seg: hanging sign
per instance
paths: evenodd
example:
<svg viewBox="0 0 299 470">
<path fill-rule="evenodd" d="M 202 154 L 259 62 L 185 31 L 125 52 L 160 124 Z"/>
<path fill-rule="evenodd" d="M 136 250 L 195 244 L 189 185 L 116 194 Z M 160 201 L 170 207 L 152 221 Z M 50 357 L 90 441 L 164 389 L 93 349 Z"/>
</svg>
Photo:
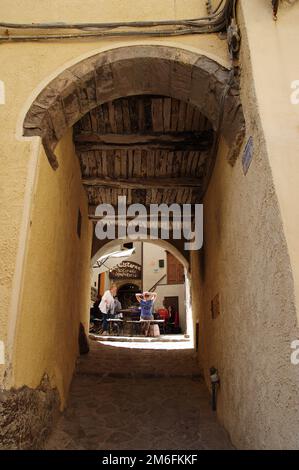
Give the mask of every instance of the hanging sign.
<svg viewBox="0 0 299 470">
<path fill-rule="evenodd" d="M 123 261 L 112 269 L 109 274 L 110 279 L 116 280 L 125 279 L 141 279 L 141 265 L 137 263 L 129 261 Z"/>
</svg>

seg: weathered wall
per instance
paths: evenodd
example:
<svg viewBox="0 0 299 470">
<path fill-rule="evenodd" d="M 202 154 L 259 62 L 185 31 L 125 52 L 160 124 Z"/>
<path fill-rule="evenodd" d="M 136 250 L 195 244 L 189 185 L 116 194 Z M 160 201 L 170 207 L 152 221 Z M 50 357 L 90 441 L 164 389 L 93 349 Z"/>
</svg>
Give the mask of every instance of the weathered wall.
<svg viewBox="0 0 299 470">
<path fill-rule="evenodd" d="M 0 392 L 0 450 L 37 450 L 42 448 L 59 414 L 59 395 L 57 389 L 52 387 L 47 376 L 45 375 L 38 387 L 34 389 L 24 386 L 18 389 L 5 390 Z"/>
<path fill-rule="evenodd" d="M 144 290 L 148 290 L 160 280 L 163 276 L 167 274 L 167 269 L 166 252 L 164 248 L 158 245 L 146 243 L 143 247 L 143 261 L 144 267 L 143 280 Z M 164 259 L 164 267 L 160 268 L 158 263 L 159 259 Z M 167 283 L 167 278 L 165 277 L 161 283 Z"/>
<path fill-rule="evenodd" d="M 73 150 L 71 130 L 59 144 L 58 151 L 60 167 L 55 173 L 42 152 L 39 159 L 37 184 L 34 192 L 33 207 L 30 219 L 30 232 L 25 267 L 25 274 L 20 314 L 17 325 L 14 361 L 13 385 L 18 388 L 24 385 L 34 388 L 38 386 L 46 372 L 53 387 L 58 389 L 63 407 L 78 353 L 78 330 L 80 321 L 87 325 L 89 316 L 90 280 L 90 252 L 92 235 L 90 223 L 87 216 L 87 198 L 81 183 L 79 162 Z M 79 208 L 82 214 L 81 237 L 77 236 L 77 218 Z"/>
<path fill-rule="evenodd" d="M 259 115 L 264 136 L 275 189 L 277 196 L 294 279 L 294 284 L 297 308 L 297 321 L 299 322 L 299 249 L 298 237 L 299 231 L 299 208 L 298 204 L 299 172 L 299 140 L 298 135 L 299 113 L 299 104 L 295 105 L 291 103 L 292 82 L 299 79 L 298 45 L 299 41 L 299 3 L 286 1 L 280 2 L 279 16 L 277 22 L 270 20 L 271 7 L 270 2 L 262 2 L 258 0 L 240 0 L 239 18 L 242 31 L 242 58 L 243 76 L 252 82 L 256 97 Z M 251 121 L 250 125 L 254 126 L 255 122 Z"/>
<path fill-rule="evenodd" d="M 238 448 L 255 449 L 298 449 L 299 397 L 299 369 L 290 363 L 291 341 L 298 336 L 293 276 L 290 267 L 289 252 L 283 228 L 283 223 L 271 170 L 272 155 L 265 139 L 252 79 L 245 39 L 243 36 L 242 73 L 242 97 L 247 127 L 247 137 L 254 136 L 254 154 L 252 162 L 246 177 L 243 172 L 241 157 L 233 168 L 227 162 L 227 149 L 222 141 L 213 175 L 204 200 L 204 250 L 201 256 L 201 266 L 197 269 L 201 280 L 201 296 L 197 296 L 197 301 L 201 300 L 200 317 L 200 343 L 199 358 L 209 385 L 209 369 L 212 365 L 218 368 L 221 382 L 218 398 L 218 414 L 231 436 L 233 442 Z M 211 316 L 211 301 L 218 292 L 220 296 L 220 315 L 214 320 Z M 281 178 L 281 184 L 285 185 L 285 173 Z M 283 163 L 288 172 L 288 160 Z"/>
<path fill-rule="evenodd" d="M 190 288 L 191 292 L 192 314 L 192 323 L 193 325 L 194 343 L 196 347 L 196 324 L 202 328 L 202 322 L 200 322 L 200 318 L 203 313 L 202 302 L 202 291 L 201 272 L 202 266 L 200 263 L 200 256 L 203 253 L 204 247 L 199 251 L 195 250 L 190 252 L 190 271 L 191 283 Z M 198 358 L 199 366 L 202 372 L 204 361 L 204 359 L 201 354 L 202 348 L 198 348 Z M 202 343 L 203 342 L 204 336 L 204 331 L 199 330 L 199 337 Z"/>
<path fill-rule="evenodd" d="M 298 298 L 298 191 L 298 110 L 290 102 L 291 81 L 299 77 L 299 65 L 294 59 L 298 35 L 299 4 L 281 8 L 278 23 L 270 21 L 270 3 L 240 1 L 239 17 L 242 30 L 242 48 L 240 60 L 242 75 L 242 102 L 246 119 L 247 137 L 254 136 L 254 154 L 252 163 L 245 177 L 240 156 L 234 168 L 228 165 L 226 159 L 227 150 L 222 142 L 215 169 L 204 203 L 204 249 L 200 255 L 201 263 L 197 270 L 201 284 L 193 299 L 199 307 L 200 346 L 199 359 L 209 385 L 209 367 L 216 366 L 219 370 L 221 383 L 218 398 L 218 414 L 231 436 L 233 443 L 239 448 L 254 449 L 298 449 L 299 397 L 299 367 L 291 364 L 291 342 L 299 336 L 296 309 L 296 293 Z M 220 296 L 220 316 L 213 320 L 211 316 L 211 301 L 218 292 Z M 191 268 L 194 263 L 194 256 L 191 256 Z"/>
<path fill-rule="evenodd" d="M 298 108 L 290 104 L 290 81 L 298 78 L 297 48 L 299 3 L 281 9 L 278 23 L 272 23 L 270 2 L 239 0 L 243 15 L 242 34 L 243 99 L 249 134 L 255 138 L 255 156 L 247 177 L 243 176 L 240 160 L 233 169 L 226 162 L 223 148 L 205 201 L 205 253 L 202 290 L 204 294 L 200 330 L 205 332 L 200 353 L 206 372 L 212 364 L 220 368 L 221 388 L 219 396 L 219 414 L 237 446 L 263 448 L 298 447 L 298 369 L 290 364 L 290 341 L 297 336 L 293 279 L 298 300 L 298 232 Z M 64 398 L 73 368 L 75 332 L 69 336 L 72 352 L 64 364 L 51 350 L 65 352 L 69 345 L 62 343 L 60 335 L 70 318 L 58 317 L 56 325 L 49 316 L 50 310 L 44 298 L 55 308 L 64 309 L 64 292 L 52 298 L 46 291 L 40 296 L 38 281 L 34 267 L 40 260 L 34 259 L 33 238 L 39 239 L 34 218 L 30 229 L 31 200 L 37 162 L 44 162 L 39 169 L 40 179 L 47 183 L 58 176 L 49 167 L 44 155 L 38 155 L 36 142 L 21 140 L 21 118 L 39 89 L 68 65 L 103 49 L 126 44 L 168 44 L 213 55 L 227 62 L 226 43 L 214 35 L 168 39 L 82 41 L 58 43 L 5 44 L 1 46 L 1 77 L 6 87 L 6 103 L 0 106 L 0 140 L 6 144 L 1 147 L 0 200 L 0 271 L 0 340 L 5 342 L 7 360 L 12 358 L 7 353 L 15 338 L 12 324 L 19 318 L 18 323 L 14 374 L 8 376 L 5 386 L 28 384 L 37 388 L 46 368 Z M 204 2 L 179 0 L 154 3 L 142 0 L 137 11 L 133 2 L 107 1 L 87 0 L 82 14 L 82 1 L 76 0 L 64 10 L 59 0 L 52 1 L 50 10 L 46 1 L 22 0 L 15 2 L 2 0 L 3 21 L 53 21 L 93 21 L 96 16 L 103 20 L 125 20 L 200 16 L 204 10 Z M 213 322 L 210 317 L 210 299 L 219 291 L 221 296 L 221 315 Z M 23 305 L 18 302 L 23 276 L 22 266 L 28 233 L 30 240 L 24 283 Z M 37 204 L 32 214 L 44 213 L 46 206 L 52 215 L 58 208 L 45 203 L 45 190 L 38 181 L 44 208 Z M 48 248 L 37 244 L 40 254 L 49 256 Z M 53 264 L 45 282 L 49 281 L 56 268 Z M 47 238 L 53 233 L 47 223 L 41 230 L 48 229 Z M 0 382 L 6 366 L 0 365 Z M 37 266 L 45 278 L 45 267 Z M 63 213 L 74 220 L 64 206 Z M 57 335 L 57 339 L 50 339 L 50 332 Z M 66 269 L 72 269 L 70 258 Z M 197 291 L 192 282 L 195 299 Z"/>
<path fill-rule="evenodd" d="M 34 98 L 52 78 L 71 64 L 100 51 L 115 47 L 134 44 L 165 44 L 199 51 L 217 59 L 222 63 L 227 63 L 227 50 L 225 41 L 221 41 L 217 36 L 205 35 L 196 35 L 173 38 L 138 38 L 73 41 L 42 43 L 29 43 L 6 44 L 1 46 L 1 79 L 4 83 L 6 99 L 5 104 L 0 106 L 0 140 L 6 144 L 0 148 L 1 163 L 0 182 L 0 298 L 0 341 L 4 342 L 5 347 L 6 365 L 0 364 L 0 383 L 3 383 L 3 376 L 12 359 L 12 351 L 14 340 L 14 327 L 20 311 L 19 298 L 23 280 L 23 263 L 29 227 L 29 215 L 38 158 L 38 139 L 29 140 L 21 138 L 23 121 L 25 114 Z M 163 19 L 200 16 L 205 12 L 205 3 L 192 0 L 186 4 L 185 0 L 157 2 L 142 0 L 138 3 L 138 12 L 134 0 L 124 2 L 105 0 L 86 0 L 83 12 L 81 0 L 74 0 L 66 6 L 59 0 L 52 1 L 50 8 L 47 0 L 18 0 L 14 2 L 2 0 L 2 21 L 25 23 L 23 22 L 75 21 L 80 22 L 95 21 L 96 16 L 100 21 Z M 9 374 L 4 382 L 6 387 L 12 385 Z"/>
</svg>

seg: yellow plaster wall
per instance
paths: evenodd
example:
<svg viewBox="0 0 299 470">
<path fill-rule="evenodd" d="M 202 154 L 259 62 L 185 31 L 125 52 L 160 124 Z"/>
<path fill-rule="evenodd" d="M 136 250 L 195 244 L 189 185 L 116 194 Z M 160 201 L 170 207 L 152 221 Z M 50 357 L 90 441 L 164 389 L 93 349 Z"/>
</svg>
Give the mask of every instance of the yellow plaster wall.
<svg viewBox="0 0 299 470">
<path fill-rule="evenodd" d="M 196 326 L 199 321 L 201 309 L 201 297 L 202 287 L 200 277 L 200 268 L 201 270 L 200 261 L 200 252 L 196 250 L 190 252 L 190 260 L 191 290 L 192 312 L 193 329 L 194 334 L 195 336 L 196 332 Z M 201 368 L 202 366 L 203 362 L 199 356 L 199 362 Z M 196 338 L 194 335 L 194 341 L 195 343 Z"/>
<path fill-rule="evenodd" d="M 242 61 L 244 80 L 250 80 L 255 93 L 261 126 L 264 136 L 275 189 L 277 195 L 293 273 L 297 308 L 297 318 L 299 322 L 299 245 L 298 241 L 299 231 L 299 207 L 298 203 L 299 187 L 299 106 L 291 103 L 291 83 L 295 80 L 299 80 L 299 60 L 298 55 L 299 33 L 299 2 L 280 2 L 280 8 L 277 22 L 270 20 L 271 8 L 270 2 L 262 2 L 258 0 L 240 0 L 240 6 L 239 17 L 242 30 Z"/>
<path fill-rule="evenodd" d="M 222 63 L 228 64 L 226 42 L 213 35 L 193 35 L 173 38 L 141 38 L 82 40 L 59 42 L 0 44 L 1 79 L 5 84 L 6 103 L 0 106 L 0 141 L 6 144 L 0 146 L 1 169 L 0 174 L 0 311 L 0 340 L 5 343 L 6 365 L 0 364 L 0 383 L 3 383 L 4 372 L 7 371 L 4 387 L 11 387 L 11 366 L 15 327 L 20 311 L 19 296 L 23 281 L 23 261 L 29 227 L 29 214 L 32 201 L 33 183 L 36 177 L 36 167 L 38 159 L 38 139 L 22 139 L 22 125 L 25 114 L 33 100 L 48 82 L 70 65 L 86 57 L 113 47 L 137 44 L 163 44 L 197 51 L 211 56 Z M 1 4 L 1 21 L 12 22 L 26 22 L 75 21 L 79 22 L 96 21 L 107 21 L 187 18 L 201 16 L 205 11 L 205 2 L 177 0 L 167 0 L 162 2 L 142 0 L 138 3 L 138 10 L 134 1 L 86 0 L 82 9 L 82 0 L 75 0 L 64 2 L 54 0 L 50 3 L 46 0 L 19 0 L 15 1 L 3 0 Z"/>
<path fill-rule="evenodd" d="M 290 103 L 290 82 L 299 78 L 297 56 L 299 13 L 299 4 L 282 6 L 277 23 L 272 22 L 270 1 L 240 0 L 239 12 L 242 29 L 242 95 L 248 128 L 247 137 L 251 134 L 255 136 L 255 158 L 247 176 L 243 177 L 240 159 L 233 169 L 227 164 L 223 146 L 205 202 L 205 267 L 202 287 L 204 294 L 200 316 L 200 328 L 205 334 L 201 343 L 200 357 L 204 360 L 206 378 L 211 365 L 219 367 L 221 378 L 218 414 L 230 432 L 235 444 L 241 447 L 295 447 L 297 442 L 298 408 L 298 384 L 296 371 L 290 363 L 290 341 L 297 336 L 294 291 L 298 295 L 299 264 L 298 249 L 298 182 L 299 162 L 298 135 L 299 109 Z M 64 333 L 72 312 L 78 324 L 79 305 L 84 305 L 83 299 L 76 303 L 72 296 L 72 285 L 51 297 L 51 289 L 59 284 L 51 276 L 56 275 L 61 261 L 61 231 L 54 237 L 53 226 L 46 221 L 44 226 L 37 223 L 47 206 L 51 216 L 63 213 L 70 224 L 74 224 L 76 205 L 61 197 L 61 208 L 47 202 L 46 182 L 53 194 L 65 195 L 77 188 L 75 198 L 82 204 L 75 168 L 69 163 L 74 180 L 62 177 L 63 167 L 53 172 L 43 154 L 37 159 L 35 143 L 20 140 L 22 117 L 38 90 L 67 66 L 102 49 L 127 44 L 168 44 L 211 54 L 227 64 L 226 43 L 214 35 L 159 39 L 113 39 L 52 43 L 0 44 L 1 76 L 6 88 L 6 104 L 0 106 L 0 140 L 6 144 L 0 146 L 1 167 L 0 178 L 0 238 L 1 242 L 0 315 L 0 340 L 7 340 L 11 318 L 18 318 L 14 381 L 9 384 L 36 386 L 45 370 L 58 386 L 63 400 L 72 372 L 76 353 L 77 325 L 67 337 Z M 42 21 L 135 20 L 201 16 L 204 10 L 204 2 L 182 0 L 157 2 L 142 0 L 137 5 L 132 1 L 87 0 L 82 9 L 82 0 L 63 1 L 53 0 L 49 8 L 49 1 L 21 0 L 2 0 L 2 20 L 21 22 Z M 26 229 L 30 225 L 23 205 L 30 208 L 32 188 L 28 182 L 33 176 L 37 160 L 40 166 L 33 208 L 24 281 L 23 302 L 20 306 L 14 301 L 18 295 L 18 274 L 22 280 L 21 247 L 26 245 Z M 212 323 L 210 316 L 210 299 L 219 290 L 221 298 L 221 316 Z M 66 249 L 65 268 L 68 274 L 74 269 L 86 273 L 69 258 L 71 243 Z M 39 291 L 40 285 L 36 273 L 37 267 L 50 290 Z M 66 290 L 72 306 L 63 317 L 58 313 L 64 311 Z M 47 257 L 45 267 L 34 254 L 36 250 Z M 62 146 L 68 156 L 69 145 L 66 140 L 59 147 L 59 162 Z M 40 230 L 51 243 L 43 247 Z M 88 244 L 81 241 L 85 260 Z M 76 285 L 86 283 L 76 278 Z M 0 380 L 5 367 L 0 366 Z M 48 254 L 55 245 L 55 253 Z M 66 200 L 69 204 L 68 211 L 64 204 Z"/>
<path fill-rule="evenodd" d="M 33 388 L 39 385 L 44 373 L 48 374 L 52 384 L 58 388 L 63 405 L 68 389 L 78 352 L 78 332 L 80 320 L 87 325 L 89 316 L 90 284 L 90 254 L 92 233 L 87 211 L 87 198 L 81 183 L 79 161 L 75 154 L 70 130 L 58 144 L 57 149 L 59 168 L 54 172 L 42 150 L 39 159 L 37 184 L 34 192 L 32 213 L 30 219 L 30 229 L 25 270 L 23 293 L 16 335 L 14 373 L 14 386 L 19 387 L 25 384 Z M 82 215 L 81 238 L 77 236 L 77 222 L 78 208 Z"/>
<path fill-rule="evenodd" d="M 10 22 L 56 22 L 61 21 L 68 22 L 105 22 L 154 20 L 182 19 L 197 18 L 206 15 L 206 5 L 204 0 L 163 0 L 163 2 L 155 0 L 139 0 L 137 9 L 133 0 L 86 0 L 82 9 L 82 0 L 67 0 L 63 2 L 60 0 L 38 0 L 14 0 L 13 4 L 10 0 L 2 0 L 3 12 L 3 21 Z M 212 0 L 215 5 L 218 0 Z"/>
<path fill-rule="evenodd" d="M 199 305 L 200 331 L 199 361 L 204 370 L 206 381 L 210 385 L 209 369 L 212 365 L 218 368 L 221 382 L 218 397 L 218 415 L 229 432 L 236 447 L 246 449 L 298 449 L 298 407 L 299 385 L 298 366 L 291 364 L 291 342 L 299 337 L 298 323 L 299 265 L 298 239 L 299 227 L 298 197 L 299 179 L 299 106 L 290 103 L 291 82 L 299 78 L 298 43 L 299 4 L 282 3 L 277 23 L 271 21 L 271 4 L 267 2 L 240 0 L 238 14 L 242 32 L 241 67 L 241 95 L 246 121 L 246 142 L 250 135 L 254 140 L 254 156 L 247 175 L 243 174 L 241 155 L 233 169 L 226 162 L 227 149 L 222 143 L 211 182 L 204 200 L 204 249 L 201 255 L 201 265 L 198 271 L 202 284 L 194 294 Z M 220 316 L 213 320 L 211 316 L 211 301 L 218 292 L 220 296 Z"/>
<path fill-rule="evenodd" d="M 228 431 L 235 446 L 240 449 L 298 449 L 298 407 L 299 385 L 297 366 L 291 364 L 291 341 L 299 336 L 296 313 L 292 274 L 289 267 L 289 257 L 280 214 L 264 142 L 258 127 L 249 126 L 248 135 L 253 135 L 255 144 L 254 158 L 246 176 L 244 175 L 240 158 L 233 169 L 227 162 L 227 147 L 222 143 L 212 178 L 204 200 L 204 247 L 197 273 L 201 284 L 195 292 L 196 303 L 199 307 L 199 327 L 200 331 L 199 358 L 208 386 L 210 386 L 209 368 L 213 366 L 218 368 L 221 382 L 217 400 L 218 416 Z M 220 294 L 220 315 L 214 320 L 211 314 L 211 302 L 216 294 Z M 197 274 L 193 269 L 193 278 Z"/>
</svg>

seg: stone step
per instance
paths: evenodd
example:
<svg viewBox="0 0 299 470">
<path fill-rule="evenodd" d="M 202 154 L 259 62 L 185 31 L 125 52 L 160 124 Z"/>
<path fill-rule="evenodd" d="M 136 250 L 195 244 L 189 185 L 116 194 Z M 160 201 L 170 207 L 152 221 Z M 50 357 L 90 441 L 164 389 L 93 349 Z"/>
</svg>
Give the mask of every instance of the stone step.
<svg viewBox="0 0 299 470">
<path fill-rule="evenodd" d="M 166 349 L 167 343 L 161 346 L 161 350 L 156 347 L 152 348 L 136 347 L 136 343 L 122 343 L 124 347 L 119 347 L 119 343 L 109 344 L 102 342 L 91 341 L 89 354 L 79 357 L 76 373 L 78 375 L 90 375 L 102 377 L 129 378 L 176 377 L 200 377 L 201 375 L 196 354 L 193 349 Z"/>
<path fill-rule="evenodd" d="M 161 343 L 187 343 L 191 340 L 188 336 L 182 335 L 162 335 L 159 337 L 154 337 L 134 336 L 130 337 L 126 336 L 112 336 L 110 335 L 106 336 L 90 333 L 89 336 L 90 340 L 95 341 L 117 342 L 132 343 L 130 342 L 139 343 L 154 343 L 152 342 Z"/>
</svg>

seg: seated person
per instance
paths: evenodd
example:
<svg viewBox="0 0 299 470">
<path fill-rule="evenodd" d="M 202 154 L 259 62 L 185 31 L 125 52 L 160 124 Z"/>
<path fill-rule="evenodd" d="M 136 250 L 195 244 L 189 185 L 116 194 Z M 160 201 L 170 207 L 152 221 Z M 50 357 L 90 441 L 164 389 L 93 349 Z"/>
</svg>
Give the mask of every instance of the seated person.
<svg viewBox="0 0 299 470">
<path fill-rule="evenodd" d="M 157 293 L 153 292 L 145 292 L 143 293 L 139 293 L 135 295 L 137 299 L 140 304 L 141 308 L 140 320 L 152 320 L 154 319 L 153 314 L 153 306 L 155 301 L 157 297 Z M 145 321 L 143 327 L 143 332 L 145 336 L 148 336 L 150 328 L 150 321 Z"/>
<path fill-rule="evenodd" d="M 175 333 L 179 333 L 180 332 L 179 321 L 179 314 L 178 312 L 173 305 L 169 305 L 168 307 L 168 311 L 169 315 L 168 325 L 170 328 L 171 332 Z"/>
<path fill-rule="evenodd" d="M 123 319 L 123 315 L 120 311 L 122 308 L 122 306 L 117 296 L 114 297 L 114 301 L 113 318 Z"/>
<path fill-rule="evenodd" d="M 101 300 L 101 296 L 98 296 L 96 300 L 93 304 L 93 306 L 94 307 L 90 308 L 90 330 L 91 332 L 95 332 L 99 330 L 100 326 L 101 314 L 99 307 L 100 302 Z"/>
<path fill-rule="evenodd" d="M 157 316 L 159 319 L 163 319 L 165 322 L 165 323 L 169 320 L 170 316 L 168 309 L 165 306 L 164 301 L 163 303 L 163 308 L 159 308 L 157 312 Z"/>
<path fill-rule="evenodd" d="M 100 318 L 100 312 L 99 305 L 101 301 L 101 296 L 98 296 L 96 300 L 94 301 L 93 306 L 90 310 L 90 313 L 91 319 L 98 318 Z"/>
<path fill-rule="evenodd" d="M 120 320 L 123 318 L 123 314 L 120 311 L 122 307 L 120 301 L 119 301 L 117 296 L 114 296 L 114 302 L 112 306 L 109 311 L 109 319 L 113 320 L 114 319 Z M 114 329 L 115 331 L 116 329 L 116 334 L 119 335 L 120 331 L 120 322 L 115 321 L 114 323 L 112 320 L 112 333 Z"/>
<path fill-rule="evenodd" d="M 169 322 L 171 323 L 175 323 L 175 310 L 173 306 L 171 305 L 169 305 L 168 308 L 169 318 Z"/>
</svg>

